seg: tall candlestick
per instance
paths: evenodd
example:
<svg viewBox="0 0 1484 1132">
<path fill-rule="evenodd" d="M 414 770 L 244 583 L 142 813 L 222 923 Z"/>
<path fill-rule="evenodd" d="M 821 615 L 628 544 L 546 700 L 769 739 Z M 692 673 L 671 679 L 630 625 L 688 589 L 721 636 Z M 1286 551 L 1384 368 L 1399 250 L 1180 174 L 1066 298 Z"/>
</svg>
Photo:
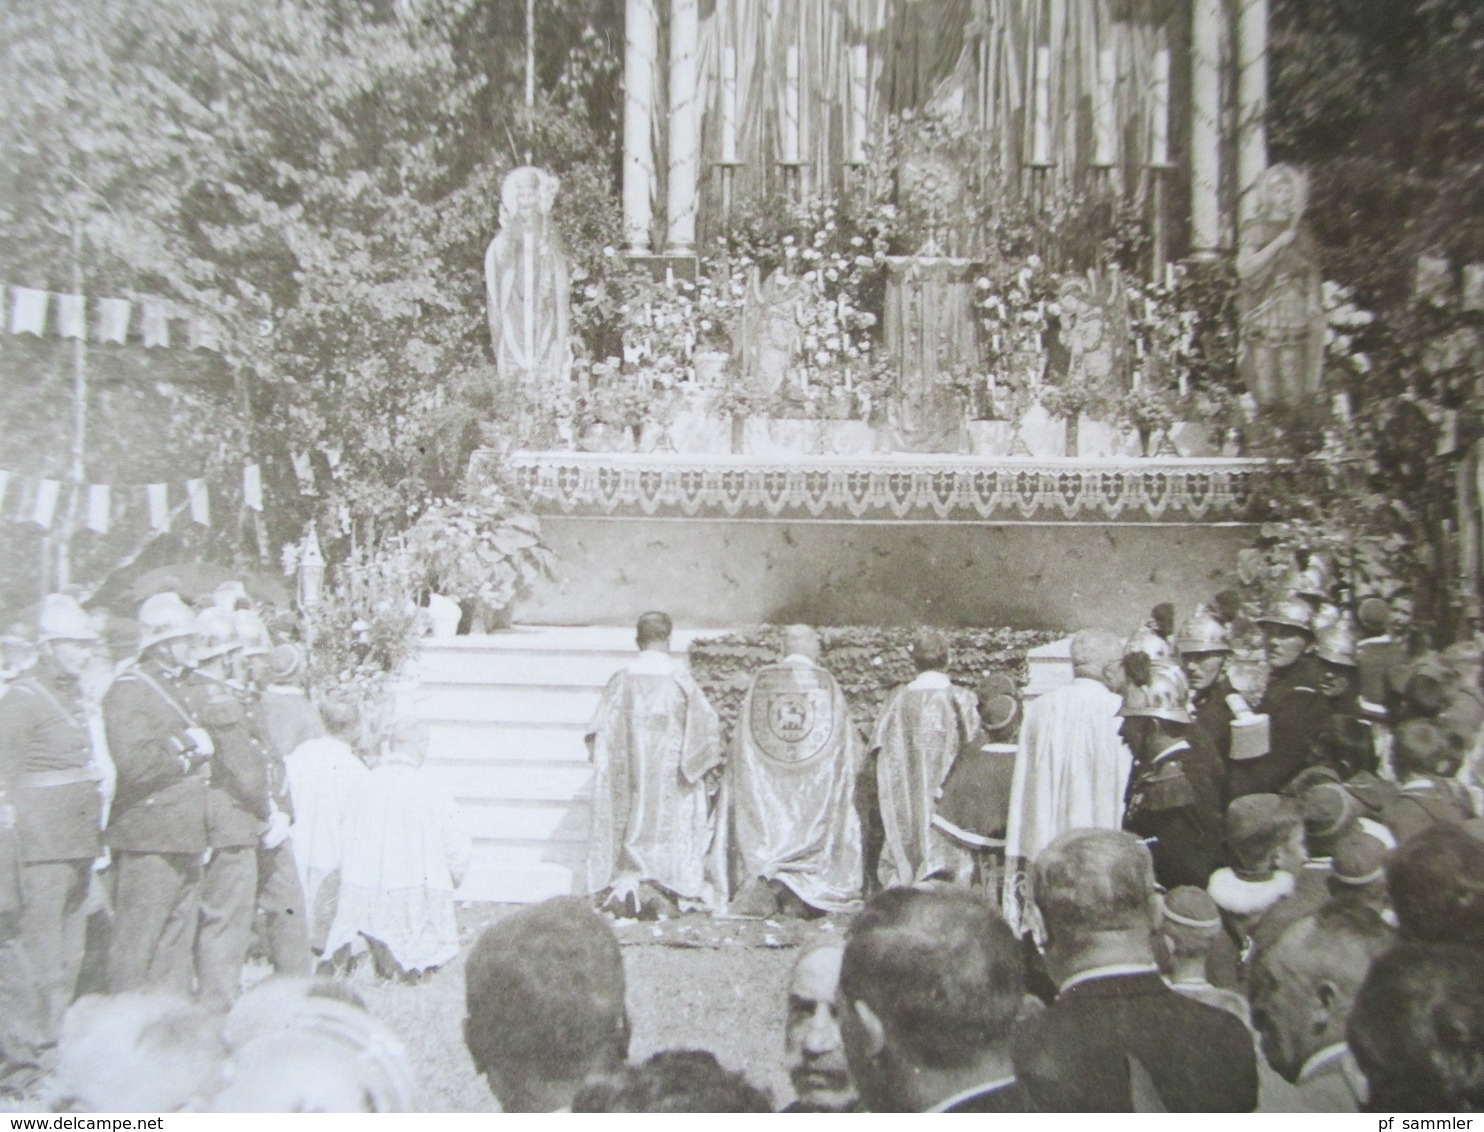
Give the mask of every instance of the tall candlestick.
<svg viewBox="0 0 1484 1132">
<path fill-rule="evenodd" d="M 801 138 L 799 53 L 796 45 L 787 48 L 784 127 L 784 163 L 794 165 L 800 162 Z"/>
<path fill-rule="evenodd" d="M 1155 56 L 1151 106 L 1152 137 L 1151 141 L 1150 164 L 1160 166 L 1168 164 L 1170 69 L 1170 56 L 1167 48 L 1161 48 Z"/>
<path fill-rule="evenodd" d="M 734 164 L 737 159 L 736 113 L 737 109 L 737 64 L 735 47 L 729 46 L 724 48 L 722 71 L 722 118 L 721 129 L 722 163 Z"/>
<path fill-rule="evenodd" d="M 858 44 L 850 47 L 851 111 L 852 120 L 851 143 L 851 162 L 859 164 L 865 163 L 865 148 L 868 130 L 868 53 L 866 45 Z"/>
<path fill-rule="evenodd" d="M 1116 56 L 1113 47 L 1106 47 L 1099 50 L 1095 111 L 1095 143 L 1094 164 L 1101 166 L 1112 166 L 1116 159 L 1115 95 L 1116 79 Z"/>
<path fill-rule="evenodd" d="M 1037 48 L 1033 112 L 1033 131 L 1032 164 L 1042 166 L 1051 164 L 1050 151 L 1050 47 L 1042 46 Z"/>
<path fill-rule="evenodd" d="M 1141 388 L 1143 376 L 1141 370 L 1136 369 L 1133 373 L 1132 382 L 1133 389 L 1137 390 Z"/>
<path fill-rule="evenodd" d="M 1167 290 L 1173 292 L 1176 286 L 1176 277 L 1175 266 L 1173 262 L 1166 262 L 1165 267 L 1165 285 Z"/>
</svg>

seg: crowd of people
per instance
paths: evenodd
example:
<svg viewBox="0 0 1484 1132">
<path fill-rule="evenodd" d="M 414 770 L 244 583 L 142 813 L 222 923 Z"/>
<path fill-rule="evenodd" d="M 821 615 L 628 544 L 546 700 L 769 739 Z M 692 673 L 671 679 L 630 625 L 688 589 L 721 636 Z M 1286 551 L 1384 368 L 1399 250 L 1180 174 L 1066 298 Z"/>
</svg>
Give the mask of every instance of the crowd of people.
<svg viewBox="0 0 1484 1132">
<path fill-rule="evenodd" d="M 364 710 L 348 695 L 312 701 L 305 688 L 306 653 L 290 622 L 256 609 L 242 583 L 228 582 L 190 604 L 172 591 L 148 596 L 132 621 L 121 621 L 61 593 L 44 598 L 32 623 L 16 623 L 7 631 L 0 723 L 0 1091 L 29 1097 L 66 1079 L 68 1092 L 86 1098 L 78 1079 L 98 1041 L 119 1031 L 188 1036 L 208 1029 L 239 1001 L 250 956 L 260 956 L 276 976 L 303 980 L 369 963 L 387 977 L 415 980 L 458 953 L 453 894 L 472 849 L 453 803 L 418 768 L 428 746 L 425 727 Z"/>
<path fill-rule="evenodd" d="M 924 629 L 910 647 L 917 676 L 888 695 L 868 735 L 858 729 L 811 627 L 786 628 L 782 658 L 753 674 L 730 734 L 671 644 L 670 618 L 648 613 L 637 624 L 638 655 L 607 684 L 587 738 L 594 776 L 586 891 L 497 917 L 464 956 L 465 1040 L 473 1064 L 505 1111 L 770 1111 L 771 1097 L 704 1049 L 674 1049 L 632 1062 L 628 983 L 614 922 L 704 911 L 740 917 L 849 917 L 845 938 L 804 949 L 780 1009 L 795 1111 L 1477 1111 L 1484 1106 L 1484 691 L 1475 641 L 1433 652 L 1391 625 L 1396 611 L 1375 598 L 1346 609 L 1317 561 L 1251 614 L 1224 594 L 1180 623 L 1167 605 L 1130 635 L 1085 629 L 1070 638 L 1071 680 L 1027 703 L 1009 672 L 988 673 L 974 690 L 953 683 L 946 636 Z M 411 1111 L 420 1103 L 406 1050 L 341 977 L 358 960 L 385 977 L 415 981 L 459 954 L 452 895 L 470 854 L 454 805 L 419 771 L 428 733 L 414 721 L 366 718 L 348 698 L 308 699 L 302 646 L 268 626 L 237 585 L 190 605 L 170 593 L 143 602 L 132 646 L 114 656 L 111 627 L 62 594 L 42 602 L 33 635 L 9 634 L 0 714 L 0 1051 L 8 1087 L 60 1108 L 128 1110 Z M 254 942 L 275 973 L 243 993 L 243 967 Z"/>
</svg>

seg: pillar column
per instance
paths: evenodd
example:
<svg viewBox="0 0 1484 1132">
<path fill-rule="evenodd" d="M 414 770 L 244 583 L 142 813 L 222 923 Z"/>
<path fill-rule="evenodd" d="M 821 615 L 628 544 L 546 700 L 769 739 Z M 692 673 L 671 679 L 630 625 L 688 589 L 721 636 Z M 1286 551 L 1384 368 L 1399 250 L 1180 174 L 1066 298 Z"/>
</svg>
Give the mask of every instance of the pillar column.
<svg viewBox="0 0 1484 1132">
<path fill-rule="evenodd" d="M 1192 26 L 1191 196 L 1191 242 L 1193 255 L 1210 257 L 1216 253 L 1220 245 L 1220 147 L 1221 81 L 1220 68 L 1222 0 L 1194 0 Z"/>
<path fill-rule="evenodd" d="M 1250 206 L 1251 190 L 1267 166 L 1265 123 L 1267 92 L 1267 68 L 1268 0 L 1239 0 L 1237 23 L 1237 85 L 1238 119 L 1237 168 L 1238 180 L 1238 222 Z"/>
<path fill-rule="evenodd" d="M 694 251 L 697 211 L 699 156 L 700 95 L 697 74 L 699 24 L 698 0 L 671 0 L 669 94 L 669 156 L 667 210 L 667 253 L 689 255 Z"/>
<path fill-rule="evenodd" d="M 630 254 L 647 255 L 651 250 L 652 197 L 655 171 L 652 138 L 654 90 L 654 72 L 658 51 L 658 23 L 654 0 L 626 0 L 625 19 L 624 102 L 622 189 L 624 230 Z"/>
</svg>

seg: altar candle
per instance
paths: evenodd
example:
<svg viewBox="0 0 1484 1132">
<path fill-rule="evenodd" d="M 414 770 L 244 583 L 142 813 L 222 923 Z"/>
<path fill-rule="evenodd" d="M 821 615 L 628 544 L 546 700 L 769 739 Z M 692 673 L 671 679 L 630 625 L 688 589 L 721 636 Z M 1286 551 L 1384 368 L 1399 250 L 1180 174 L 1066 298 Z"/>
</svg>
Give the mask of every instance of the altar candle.
<svg viewBox="0 0 1484 1132">
<path fill-rule="evenodd" d="M 1166 262 L 1165 267 L 1165 284 L 1168 291 L 1173 292 L 1176 287 L 1176 274 L 1174 262 Z"/>
<path fill-rule="evenodd" d="M 1032 165 L 1049 165 L 1051 161 L 1050 154 L 1050 48 L 1046 46 L 1037 47 L 1033 113 L 1033 132 Z"/>
<path fill-rule="evenodd" d="M 1351 419 L 1351 408 L 1349 394 L 1342 391 L 1335 394 L 1333 398 L 1333 411 L 1336 418 L 1343 423 L 1348 424 Z"/>
<path fill-rule="evenodd" d="M 1152 133 L 1150 164 L 1158 166 L 1166 165 L 1168 161 L 1170 58 L 1168 48 L 1162 48 L 1156 54 L 1154 66 L 1151 113 Z"/>
<path fill-rule="evenodd" d="M 850 46 L 851 111 L 852 119 L 851 150 L 851 162 L 859 164 L 865 163 L 865 148 L 868 130 L 868 52 L 865 44 Z"/>
<path fill-rule="evenodd" d="M 1178 388 L 1179 396 L 1183 398 L 1188 395 L 1188 380 L 1186 372 L 1182 369 L 1178 375 Z"/>
<path fill-rule="evenodd" d="M 737 83 L 737 64 L 735 47 L 729 46 L 724 49 L 722 75 L 722 163 L 733 164 L 737 161 L 736 137 Z"/>
<path fill-rule="evenodd" d="M 787 49 L 786 70 L 784 137 L 784 164 L 798 164 L 800 160 L 800 88 L 799 55 L 797 46 L 791 46 Z"/>
<path fill-rule="evenodd" d="M 993 350 L 996 354 L 999 354 L 1001 347 L 1001 341 L 999 333 L 995 333 L 992 338 Z"/>
<path fill-rule="evenodd" d="M 1143 375 L 1141 370 L 1135 369 L 1133 373 L 1132 384 L 1133 389 L 1137 390 L 1141 388 Z"/>
<path fill-rule="evenodd" d="M 992 370 L 988 376 L 988 385 L 989 395 L 992 403 L 997 394 L 997 382 L 995 374 Z"/>
<path fill-rule="evenodd" d="M 1112 166 L 1115 161 L 1116 139 L 1115 110 L 1116 64 L 1115 50 L 1111 47 L 1106 47 L 1100 50 L 1098 58 L 1098 79 L 1096 91 L 1095 120 L 1095 147 L 1094 164 L 1101 166 Z"/>
<path fill-rule="evenodd" d="M 1145 355 L 1145 346 L 1143 337 L 1141 336 L 1136 337 L 1136 357 L 1141 358 L 1142 359 Z"/>
</svg>

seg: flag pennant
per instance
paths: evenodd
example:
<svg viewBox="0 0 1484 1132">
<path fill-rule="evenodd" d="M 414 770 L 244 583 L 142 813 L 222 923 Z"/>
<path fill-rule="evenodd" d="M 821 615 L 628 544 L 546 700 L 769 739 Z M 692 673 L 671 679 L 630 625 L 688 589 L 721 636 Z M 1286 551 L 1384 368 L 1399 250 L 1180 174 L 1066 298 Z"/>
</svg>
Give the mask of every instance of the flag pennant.
<svg viewBox="0 0 1484 1132">
<path fill-rule="evenodd" d="M 88 488 L 86 527 L 99 534 L 107 534 L 111 524 L 111 486 L 103 484 L 90 484 Z"/>
<path fill-rule="evenodd" d="M 204 318 L 198 316 L 191 319 L 189 326 L 189 344 L 192 349 L 203 349 L 215 352 L 220 352 L 220 334 L 215 324 Z"/>
<path fill-rule="evenodd" d="M 193 522 L 202 525 L 209 525 L 210 521 L 208 488 L 204 479 L 188 479 L 185 484 L 189 507 L 190 517 Z"/>
<path fill-rule="evenodd" d="M 61 488 L 60 480 L 42 479 L 38 481 L 36 497 L 31 517 L 31 521 L 45 529 L 51 529 Z"/>
<path fill-rule="evenodd" d="M 170 525 L 167 484 L 162 483 L 148 484 L 146 490 L 150 524 L 153 529 L 160 532 L 169 531 Z"/>
<path fill-rule="evenodd" d="M 10 323 L 11 334 L 29 333 L 40 336 L 44 333 L 50 294 L 46 291 L 29 288 L 13 287 Z"/>
<path fill-rule="evenodd" d="M 168 312 L 160 300 L 145 300 L 142 304 L 142 334 L 143 342 L 146 347 L 168 347 L 170 343 L 169 322 Z"/>
<path fill-rule="evenodd" d="M 130 300 L 118 298 L 104 298 L 99 301 L 97 334 L 98 342 L 126 343 L 132 307 Z"/>
<path fill-rule="evenodd" d="M 58 304 L 58 331 L 61 338 L 86 339 L 86 300 L 82 294 L 58 294 L 57 298 Z"/>
<path fill-rule="evenodd" d="M 243 474 L 243 484 L 244 506 L 260 513 L 263 509 L 263 501 L 260 466 L 255 463 L 244 465 Z"/>
</svg>

